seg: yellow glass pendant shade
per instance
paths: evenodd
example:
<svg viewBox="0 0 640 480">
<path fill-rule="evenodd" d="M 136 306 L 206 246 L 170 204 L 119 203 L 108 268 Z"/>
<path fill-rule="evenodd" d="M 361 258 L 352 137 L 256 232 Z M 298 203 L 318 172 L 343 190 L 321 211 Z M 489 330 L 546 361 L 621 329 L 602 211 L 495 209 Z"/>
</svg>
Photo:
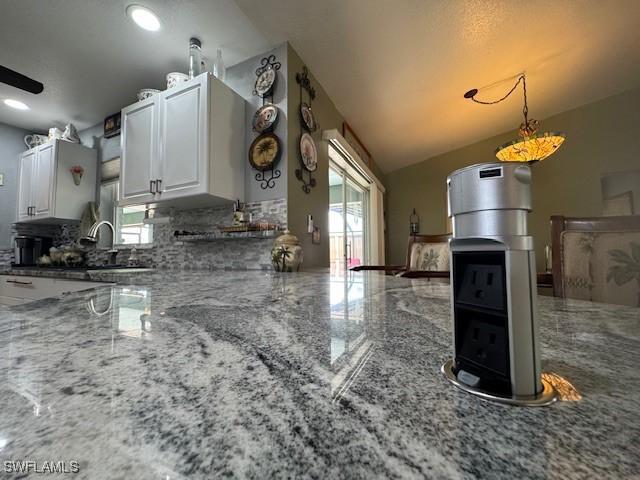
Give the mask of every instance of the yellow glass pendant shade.
<svg viewBox="0 0 640 480">
<path fill-rule="evenodd" d="M 563 143 L 565 139 L 565 134 L 557 132 L 544 132 L 546 133 L 536 134 L 506 143 L 496 149 L 496 157 L 502 161 L 507 161 L 530 162 L 543 160 L 553 154 Z"/>
</svg>

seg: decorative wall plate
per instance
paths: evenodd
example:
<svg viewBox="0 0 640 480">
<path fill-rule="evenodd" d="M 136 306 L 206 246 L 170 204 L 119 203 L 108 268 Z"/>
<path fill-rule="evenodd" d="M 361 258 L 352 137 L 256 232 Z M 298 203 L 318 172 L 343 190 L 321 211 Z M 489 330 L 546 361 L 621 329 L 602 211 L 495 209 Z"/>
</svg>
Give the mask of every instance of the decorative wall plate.
<svg viewBox="0 0 640 480">
<path fill-rule="evenodd" d="M 269 66 L 257 77 L 255 84 L 255 92 L 259 97 L 263 98 L 270 95 L 276 83 L 277 73 L 273 67 Z"/>
<path fill-rule="evenodd" d="M 303 126 L 309 131 L 311 132 L 315 131 L 317 127 L 316 123 L 315 118 L 312 111 L 310 106 L 306 103 L 302 102 L 300 106 L 300 113 Z"/>
<path fill-rule="evenodd" d="M 253 127 L 253 130 L 259 133 L 270 131 L 274 128 L 278 120 L 278 107 L 271 103 L 266 103 L 255 112 L 252 123 Z"/>
<path fill-rule="evenodd" d="M 260 171 L 263 171 L 272 169 L 278 161 L 281 155 L 281 148 L 279 138 L 273 133 L 264 133 L 256 138 L 251 145 L 249 151 L 249 161 L 253 168 Z"/>
<path fill-rule="evenodd" d="M 300 140 L 300 153 L 303 166 L 309 171 L 312 172 L 317 169 L 317 151 L 314 140 L 309 133 L 303 133 Z"/>
</svg>

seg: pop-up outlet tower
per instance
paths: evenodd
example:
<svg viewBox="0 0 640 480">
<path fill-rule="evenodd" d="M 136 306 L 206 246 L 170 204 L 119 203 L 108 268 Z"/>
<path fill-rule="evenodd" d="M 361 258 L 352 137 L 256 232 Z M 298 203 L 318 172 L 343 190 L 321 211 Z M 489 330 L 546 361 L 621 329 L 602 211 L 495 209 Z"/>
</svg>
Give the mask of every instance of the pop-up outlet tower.
<svg viewBox="0 0 640 480">
<path fill-rule="evenodd" d="M 442 370 L 446 377 L 459 388 L 484 398 L 512 404 L 529 405 L 548 405 L 556 399 L 554 388 L 542 379 L 538 326 L 535 255 L 532 238 L 527 231 L 527 217 L 531 209 L 531 171 L 528 165 L 516 162 L 501 162 L 475 165 L 455 171 L 447 178 L 448 212 L 453 224 L 453 236 L 450 242 L 451 259 L 452 315 L 454 334 L 454 358 L 443 365 Z"/>
</svg>

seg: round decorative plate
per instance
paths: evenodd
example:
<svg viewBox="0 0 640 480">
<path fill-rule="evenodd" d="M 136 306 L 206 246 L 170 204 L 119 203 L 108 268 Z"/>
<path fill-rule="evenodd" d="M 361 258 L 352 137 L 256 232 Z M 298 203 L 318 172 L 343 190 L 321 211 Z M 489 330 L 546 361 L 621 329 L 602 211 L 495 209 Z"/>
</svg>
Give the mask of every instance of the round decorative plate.
<svg viewBox="0 0 640 480">
<path fill-rule="evenodd" d="M 316 130 L 316 125 L 315 118 L 312 111 L 310 106 L 306 103 L 302 102 L 300 108 L 300 113 L 303 125 L 308 131 L 312 132 Z"/>
<path fill-rule="evenodd" d="M 309 133 L 303 133 L 300 140 L 300 153 L 303 166 L 309 171 L 312 172 L 317 169 L 317 151 L 314 140 Z"/>
<path fill-rule="evenodd" d="M 249 151 L 249 161 L 253 168 L 260 171 L 269 170 L 273 168 L 279 159 L 281 154 L 281 150 L 279 138 L 273 133 L 264 133 L 256 138 L 251 145 Z"/>
<path fill-rule="evenodd" d="M 271 93 L 275 84 L 277 76 L 276 70 L 271 67 L 267 67 L 257 78 L 255 84 L 254 90 L 257 95 L 263 98 Z"/>
<path fill-rule="evenodd" d="M 267 132 L 273 129 L 278 119 L 278 107 L 271 103 L 266 103 L 255 112 L 252 123 L 253 127 L 253 130 L 259 133 Z"/>
</svg>

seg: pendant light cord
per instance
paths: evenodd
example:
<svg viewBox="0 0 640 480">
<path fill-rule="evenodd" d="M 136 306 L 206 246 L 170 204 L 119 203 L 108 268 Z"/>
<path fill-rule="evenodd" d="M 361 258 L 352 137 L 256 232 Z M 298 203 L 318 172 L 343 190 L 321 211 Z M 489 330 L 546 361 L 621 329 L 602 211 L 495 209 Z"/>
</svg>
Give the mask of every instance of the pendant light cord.
<svg viewBox="0 0 640 480">
<path fill-rule="evenodd" d="M 501 98 L 497 100 L 493 101 L 484 101 L 476 99 L 475 95 L 469 98 L 473 101 L 480 104 L 489 105 L 500 103 L 510 96 L 516 89 L 520 82 L 523 82 L 524 89 L 525 103 L 526 106 L 526 83 L 525 76 L 523 73 L 518 79 L 512 88 Z"/>
<path fill-rule="evenodd" d="M 523 113 L 525 121 L 523 125 L 527 126 L 529 125 L 528 114 L 527 92 L 526 83 L 526 78 L 524 74 L 521 74 L 514 85 L 504 96 L 499 99 L 492 101 L 485 101 L 479 100 L 475 98 L 475 94 L 469 98 L 476 103 L 486 105 L 491 105 L 499 103 L 503 101 L 509 97 L 516 89 L 522 81 L 523 87 L 524 105 L 523 109 Z"/>
</svg>

